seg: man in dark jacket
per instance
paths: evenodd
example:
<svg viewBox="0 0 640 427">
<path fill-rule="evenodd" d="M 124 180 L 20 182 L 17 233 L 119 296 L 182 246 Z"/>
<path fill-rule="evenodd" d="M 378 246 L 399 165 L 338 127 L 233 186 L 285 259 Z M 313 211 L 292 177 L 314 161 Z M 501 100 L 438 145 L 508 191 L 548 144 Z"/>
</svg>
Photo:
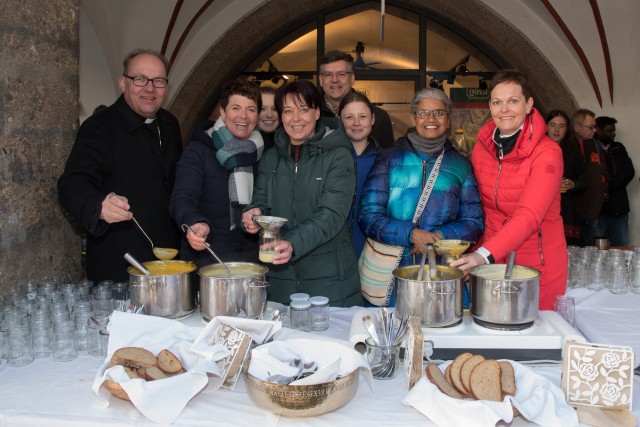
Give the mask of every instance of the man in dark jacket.
<svg viewBox="0 0 640 427">
<path fill-rule="evenodd" d="M 98 281 L 108 279 L 116 281 L 128 281 L 127 264 L 123 257 L 128 252 L 142 262 L 155 259 L 150 243 L 131 220 L 134 216 L 157 247 L 178 248 L 179 230 L 169 216 L 168 206 L 175 178 L 176 164 L 182 152 L 181 134 L 177 119 L 167 111 L 160 108 L 167 95 L 168 62 L 159 52 L 137 49 L 128 54 L 123 61 L 123 75 L 118 79 L 122 94 L 113 105 L 91 116 L 81 125 L 63 174 L 58 181 L 58 192 L 60 203 L 79 223 L 87 232 L 87 275 L 89 280 Z"/>
<path fill-rule="evenodd" d="M 599 234 L 608 237 L 612 246 L 626 246 L 629 242 L 628 215 L 630 210 L 626 187 L 636 174 L 631 160 L 623 144 L 614 140 L 616 135 L 616 118 L 601 116 L 596 119 L 596 140 L 600 145 L 605 154 L 609 178 L 609 199 L 602 209 L 599 224 Z"/>
<path fill-rule="evenodd" d="M 584 246 L 590 246 L 594 244 L 594 237 L 599 236 L 599 220 L 602 208 L 608 196 L 607 191 L 607 166 L 603 151 L 593 138 L 596 126 L 595 115 L 592 111 L 585 109 L 580 109 L 573 114 L 571 119 L 577 144 L 580 148 L 585 160 L 585 178 L 586 188 L 583 194 L 575 196 L 577 213 L 580 224 L 580 229 Z"/>
<path fill-rule="evenodd" d="M 341 51 L 334 50 L 326 53 L 321 61 L 320 70 L 318 80 L 321 87 L 324 101 L 321 107 L 321 113 L 322 117 L 338 117 L 338 108 L 342 100 L 350 91 L 354 90 L 352 87 L 355 82 L 354 65 L 354 60 L 352 56 Z M 374 105 L 375 124 L 374 123 L 371 135 L 381 147 L 385 148 L 393 146 L 394 141 L 394 137 L 392 125 L 389 115 L 386 111 Z"/>
</svg>

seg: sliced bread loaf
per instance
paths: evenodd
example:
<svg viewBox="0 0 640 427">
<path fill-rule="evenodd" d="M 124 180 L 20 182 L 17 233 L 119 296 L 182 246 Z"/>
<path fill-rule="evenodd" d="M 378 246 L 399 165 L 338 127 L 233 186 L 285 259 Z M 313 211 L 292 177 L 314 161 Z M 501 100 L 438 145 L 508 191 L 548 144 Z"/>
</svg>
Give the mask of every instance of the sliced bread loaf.
<svg viewBox="0 0 640 427">
<path fill-rule="evenodd" d="M 502 401 L 501 374 L 500 364 L 494 360 L 486 360 L 481 362 L 472 370 L 470 378 L 470 390 L 473 397 L 480 400 Z"/>
<path fill-rule="evenodd" d="M 145 373 L 144 378 L 149 381 L 158 380 L 166 378 L 168 378 L 168 375 L 157 367 L 150 367 L 145 369 Z"/>
<path fill-rule="evenodd" d="M 430 382 L 436 386 L 441 392 L 446 394 L 451 397 L 459 399 L 463 398 L 453 386 L 448 382 L 440 369 L 437 365 L 433 363 L 429 363 L 426 368 L 426 375 Z"/>
</svg>

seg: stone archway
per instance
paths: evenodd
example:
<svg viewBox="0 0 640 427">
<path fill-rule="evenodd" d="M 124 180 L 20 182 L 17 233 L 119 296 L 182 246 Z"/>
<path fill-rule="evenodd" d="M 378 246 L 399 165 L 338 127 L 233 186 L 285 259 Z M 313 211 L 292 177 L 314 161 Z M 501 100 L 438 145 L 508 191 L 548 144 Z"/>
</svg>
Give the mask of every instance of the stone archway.
<svg viewBox="0 0 640 427">
<path fill-rule="evenodd" d="M 195 123 L 206 118 L 214 106 L 224 83 L 233 78 L 251 62 L 255 60 L 256 52 L 262 52 L 270 48 L 269 40 L 279 40 L 291 30 L 313 21 L 316 14 L 353 5 L 364 1 L 302 0 L 294 2 L 287 0 L 271 0 L 238 22 L 213 45 L 194 68 L 169 108 L 177 117 L 181 124 L 185 142 Z M 525 71 L 529 75 L 537 108 L 544 112 L 557 108 L 572 112 L 578 107 L 572 94 L 537 48 L 516 29 L 477 0 L 399 0 L 392 3 L 410 9 L 421 9 L 443 24 L 465 37 L 471 38 L 504 67 L 515 68 Z"/>
</svg>

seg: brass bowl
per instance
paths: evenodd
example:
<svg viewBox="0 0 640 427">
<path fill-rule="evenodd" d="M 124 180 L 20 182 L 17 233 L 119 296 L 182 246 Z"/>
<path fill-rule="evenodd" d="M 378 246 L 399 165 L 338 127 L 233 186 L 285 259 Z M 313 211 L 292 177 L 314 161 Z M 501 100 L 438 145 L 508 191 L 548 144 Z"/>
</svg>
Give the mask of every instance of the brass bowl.
<svg viewBox="0 0 640 427">
<path fill-rule="evenodd" d="M 359 368 L 346 376 L 331 382 L 314 385 L 282 385 L 261 380 L 248 373 L 248 363 L 245 363 L 244 376 L 249 395 L 256 405 L 261 408 L 286 417 L 308 417 L 320 415 L 331 412 L 347 404 L 357 392 L 359 381 Z"/>
</svg>

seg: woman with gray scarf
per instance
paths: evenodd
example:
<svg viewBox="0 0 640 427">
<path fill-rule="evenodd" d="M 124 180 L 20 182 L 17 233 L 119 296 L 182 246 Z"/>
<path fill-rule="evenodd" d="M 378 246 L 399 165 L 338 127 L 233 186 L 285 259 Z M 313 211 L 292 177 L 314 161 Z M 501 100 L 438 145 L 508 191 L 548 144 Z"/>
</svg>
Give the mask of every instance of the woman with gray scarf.
<svg viewBox="0 0 640 427">
<path fill-rule="evenodd" d="M 394 146 L 381 154 L 374 164 L 365 183 L 359 208 L 358 222 L 366 236 L 384 244 L 405 247 L 400 265 L 409 265 L 417 263 L 412 255 L 424 252 L 426 244 L 442 239 L 457 239 L 477 241 L 483 230 L 483 213 L 476 181 L 469 161 L 455 150 L 448 138 L 449 121 L 452 103 L 442 90 L 429 88 L 418 91 L 411 104 L 412 111 L 411 120 L 416 129 L 397 141 Z M 434 186 L 421 215 L 414 224 L 413 217 L 424 187 L 438 159 L 440 164 Z"/>
</svg>

